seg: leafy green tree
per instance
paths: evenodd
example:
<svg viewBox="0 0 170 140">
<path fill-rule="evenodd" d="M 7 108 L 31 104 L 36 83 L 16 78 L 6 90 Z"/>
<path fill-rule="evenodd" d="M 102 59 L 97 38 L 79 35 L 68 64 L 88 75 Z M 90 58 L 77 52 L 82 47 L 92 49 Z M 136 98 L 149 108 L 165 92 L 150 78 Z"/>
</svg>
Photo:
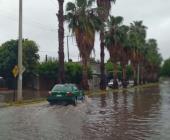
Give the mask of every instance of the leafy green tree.
<svg viewBox="0 0 170 140">
<path fill-rule="evenodd" d="M 146 42 L 146 46 L 145 57 L 147 61 L 145 68 L 147 77 L 147 81 L 149 82 L 153 82 L 158 81 L 160 71 L 160 67 L 162 62 L 162 57 L 158 50 L 158 48 L 157 41 L 154 39 L 150 39 Z"/>
<path fill-rule="evenodd" d="M 161 70 L 161 75 L 166 77 L 170 77 L 170 58 L 166 60 L 165 60 Z"/>
<path fill-rule="evenodd" d="M 65 66 L 66 80 L 68 83 L 73 83 L 80 84 L 80 83 L 82 79 L 82 68 L 80 64 L 72 62 L 68 62 L 70 63 L 66 63 Z"/>
<path fill-rule="evenodd" d="M 82 74 L 83 70 L 81 65 L 78 63 L 73 62 L 69 62 L 65 64 L 66 81 L 69 83 L 74 83 L 80 85 L 82 80 Z M 92 69 L 91 71 L 90 67 L 88 67 L 88 79 L 91 79 L 92 77 Z"/>
<path fill-rule="evenodd" d="M 106 68 L 106 71 L 108 75 L 107 76 L 108 80 L 107 78 L 108 81 L 114 78 L 113 77 L 114 66 L 111 61 L 109 61 L 105 64 Z M 131 65 L 127 65 L 126 72 L 127 79 L 130 80 L 132 78 L 133 74 L 132 68 Z M 123 67 L 120 65 L 118 65 L 118 78 L 119 80 L 123 80 L 123 73 L 122 75 L 123 71 Z"/>
<path fill-rule="evenodd" d="M 37 68 L 39 57 L 38 50 L 39 52 L 38 46 L 35 42 L 27 39 L 23 40 L 23 65 L 25 68 L 25 73 L 23 74 L 27 75 L 25 74 L 30 75 L 36 75 L 37 73 Z"/>
<path fill-rule="evenodd" d="M 57 83 L 56 79 L 58 79 L 59 67 L 59 63 L 56 59 L 55 61 L 53 60 L 48 60 L 50 61 L 40 63 L 38 69 L 39 76 L 44 79 L 46 79 L 50 81 L 52 81 L 52 83 Z M 65 70 L 66 78 L 65 76 L 67 83 L 73 83 L 81 86 L 82 76 L 82 68 L 81 64 L 74 62 L 68 62 L 66 63 L 65 64 Z M 92 74 L 92 72 L 90 68 L 88 68 L 88 77 L 91 78 Z"/>
<path fill-rule="evenodd" d="M 11 40 L 4 43 L 0 46 L 0 75 L 4 77 L 7 81 L 7 84 L 9 88 L 13 88 L 13 77 L 12 70 L 17 63 L 18 45 L 18 40 Z M 24 77 L 27 77 L 35 75 L 37 72 L 37 66 L 39 58 L 38 51 L 38 46 L 34 41 L 26 39 L 24 39 L 23 42 L 23 65 L 25 68 Z"/>
<path fill-rule="evenodd" d="M 58 79 L 59 67 L 59 62 L 55 60 L 48 60 L 48 61 L 40 63 L 38 67 L 38 72 L 39 76 L 44 78 L 50 80 L 57 82 L 56 78 L 57 79 Z"/>
</svg>

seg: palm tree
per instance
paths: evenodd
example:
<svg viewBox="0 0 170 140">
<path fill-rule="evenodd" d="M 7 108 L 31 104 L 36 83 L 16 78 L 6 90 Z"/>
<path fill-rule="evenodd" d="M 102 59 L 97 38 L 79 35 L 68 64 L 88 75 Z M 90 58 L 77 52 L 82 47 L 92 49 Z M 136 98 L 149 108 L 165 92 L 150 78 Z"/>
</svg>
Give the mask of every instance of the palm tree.
<svg viewBox="0 0 170 140">
<path fill-rule="evenodd" d="M 105 39 L 105 43 L 110 55 L 110 59 L 112 62 L 114 67 L 113 78 L 114 76 L 113 84 L 113 88 L 118 88 L 118 81 L 117 83 L 118 75 L 118 61 L 120 61 L 121 51 L 122 47 L 123 47 L 121 43 L 120 30 L 119 31 L 120 25 L 121 25 L 123 21 L 123 17 L 117 16 L 119 17 L 116 17 L 110 16 L 110 19 L 108 21 L 108 31 L 106 32 Z"/>
<path fill-rule="evenodd" d="M 145 66 L 147 62 L 146 57 L 147 49 L 148 51 L 146 40 L 144 44 L 145 45 L 141 48 L 140 55 L 140 83 L 138 84 L 145 84 L 146 80 L 144 79 L 146 79 Z"/>
<path fill-rule="evenodd" d="M 158 75 L 160 71 L 160 66 L 162 61 L 162 57 L 158 51 L 157 42 L 155 39 L 149 39 L 146 44 L 147 45 L 145 55 L 145 59 L 146 57 L 147 62 L 145 66 L 145 72 L 146 70 L 145 74 L 147 75 L 148 82 L 154 82 L 158 81 L 158 76 L 160 75 Z"/>
<path fill-rule="evenodd" d="M 122 46 L 122 48 L 120 48 L 121 54 L 120 59 L 120 63 L 122 67 L 122 84 L 125 89 L 127 86 L 126 70 L 127 64 L 128 66 L 129 58 L 129 54 L 130 48 L 129 41 L 128 37 L 129 27 L 125 25 L 121 25 L 123 26 L 120 26 L 118 30 L 119 30 L 119 41 Z"/>
<path fill-rule="evenodd" d="M 64 76 L 65 78 L 64 73 L 64 26 L 63 28 L 64 24 L 64 20 L 63 9 L 64 0 L 58 0 L 59 8 L 58 14 L 57 14 L 59 25 L 58 33 L 59 47 L 59 52 L 58 50 L 59 58 L 59 67 L 60 65 L 59 70 L 59 81 L 57 82 L 61 83 L 64 83 Z"/>
<path fill-rule="evenodd" d="M 93 0 L 76 0 L 75 3 L 69 2 L 68 1 L 66 9 L 67 13 L 67 14 L 65 17 L 68 24 L 69 29 L 71 29 L 72 33 L 75 34 L 77 45 L 82 59 L 83 69 L 83 73 L 82 84 L 84 89 L 87 90 L 89 89 L 88 80 L 88 73 L 87 75 L 88 67 L 88 63 L 90 55 L 94 47 L 95 35 L 96 30 L 100 30 L 100 28 L 102 25 L 102 23 L 100 19 L 97 15 L 97 9 L 93 9 L 91 8 Z"/>
<path fill-rule="evenodd" d="M 133 21 L 135 22 L 131 23 L 129 35 L 129 38 L 132 50 L 131 51 L 131 60 L 133 68 L 134 76 L 134 85 L 135 85 L 139 84 L 137 82 L 137 71 L 140 61 L 140 56 L 141 56 L 140 52 L 143 47 L 144 47 L 145 43 L 146 33 L 146 28 L 147 30 L 146 26 L 144 26 L 142 21 Z"/>
<path fill-rule="evenodd" d="M 101 48 L 100 56 L 101 60 L 100 67 L 101 74 L 100 87 L 102 90 L 106 89 L 106 82 L 105 69 L 104 56 L 105 58 L 104 47 L 104 28 L 100 30 L 100 50 Z M 116 2 L 116 0 L 97 0 L 97 5 L 99 9 L 98 11 L 98 15 L 99 15 L 103 23 L 106 22 L 106 21 L 108 18 L 111 7 L 111 2 Z"/>
</svg>

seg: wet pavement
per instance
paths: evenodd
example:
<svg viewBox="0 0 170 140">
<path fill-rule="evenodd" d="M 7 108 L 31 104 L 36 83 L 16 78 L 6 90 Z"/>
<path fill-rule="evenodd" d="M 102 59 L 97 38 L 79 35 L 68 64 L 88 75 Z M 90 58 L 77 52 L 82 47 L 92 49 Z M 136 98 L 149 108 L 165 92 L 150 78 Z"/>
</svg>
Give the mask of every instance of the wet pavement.
<svg viewBox="0 0 170 140">
<path fill-rule="evenodd" d="M 50 106 L 47 102 L 43 102 L 38 104 L 16 107 L 0 108 L 0 140 L 170 140 L 170 81 L 166 80 L 168 81 L 163 81 L 157 86 L 151 88 L 131 89 L 127 91 L 122 91 L 114 93 L 110 91 L 108 94 L 99 96 L 87 97 L 84 103 L 79 102 L 77 106 L 75 107 L 71 105 L 58 105 Z"/>
</svg>

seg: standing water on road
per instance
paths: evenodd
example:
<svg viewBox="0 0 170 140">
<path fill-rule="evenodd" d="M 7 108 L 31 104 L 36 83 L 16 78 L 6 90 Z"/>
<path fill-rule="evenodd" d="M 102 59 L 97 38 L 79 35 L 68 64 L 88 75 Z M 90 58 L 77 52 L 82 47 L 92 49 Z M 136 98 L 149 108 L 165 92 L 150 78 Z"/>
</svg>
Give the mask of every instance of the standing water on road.
<svg viewBox="0 0 170 140">
<path fill-rule="evenodd" d="M 51 106 L 46 102 L 38 104 L 18 107 L 0 108 L 0 140 L 69 140 L 90 140 L 94 139 L 99 140 L 170 140 L 170 81 L 162 81 L 158 86 L 154 86 L 149 88 L 129 89 L 126 91 L 122 91 L 113 93 L 111 92 L 105 95 L 104 94 L 87 98 L 84 103 L 80 103 L 75 107 L 71 105 L 66 106 L 58 105 Z"/>
</svg>

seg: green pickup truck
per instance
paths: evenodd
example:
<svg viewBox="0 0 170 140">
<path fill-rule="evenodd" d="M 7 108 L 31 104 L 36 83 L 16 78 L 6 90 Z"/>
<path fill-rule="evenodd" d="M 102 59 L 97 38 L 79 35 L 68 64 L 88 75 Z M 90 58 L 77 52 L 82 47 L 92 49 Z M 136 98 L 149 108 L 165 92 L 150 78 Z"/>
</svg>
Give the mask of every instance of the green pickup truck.
<svg viewBox="0 0 170 140">
<path fill-rule="evenodd" d="M 71 84 L 58 84 L 56 85 L 55 85 L 49 93 L 49 95 L 47 99 L 47 101 L 51 104 L 53 104 L 59 101 L 65 101 L 71 103 L 76 106 L 77 104 L 77 100 L 81 100 L 84 101 L 85 97 L 85 95 L 83 91 L 78 89 L 76 86 L 77 85 Z"/>
</svg>

